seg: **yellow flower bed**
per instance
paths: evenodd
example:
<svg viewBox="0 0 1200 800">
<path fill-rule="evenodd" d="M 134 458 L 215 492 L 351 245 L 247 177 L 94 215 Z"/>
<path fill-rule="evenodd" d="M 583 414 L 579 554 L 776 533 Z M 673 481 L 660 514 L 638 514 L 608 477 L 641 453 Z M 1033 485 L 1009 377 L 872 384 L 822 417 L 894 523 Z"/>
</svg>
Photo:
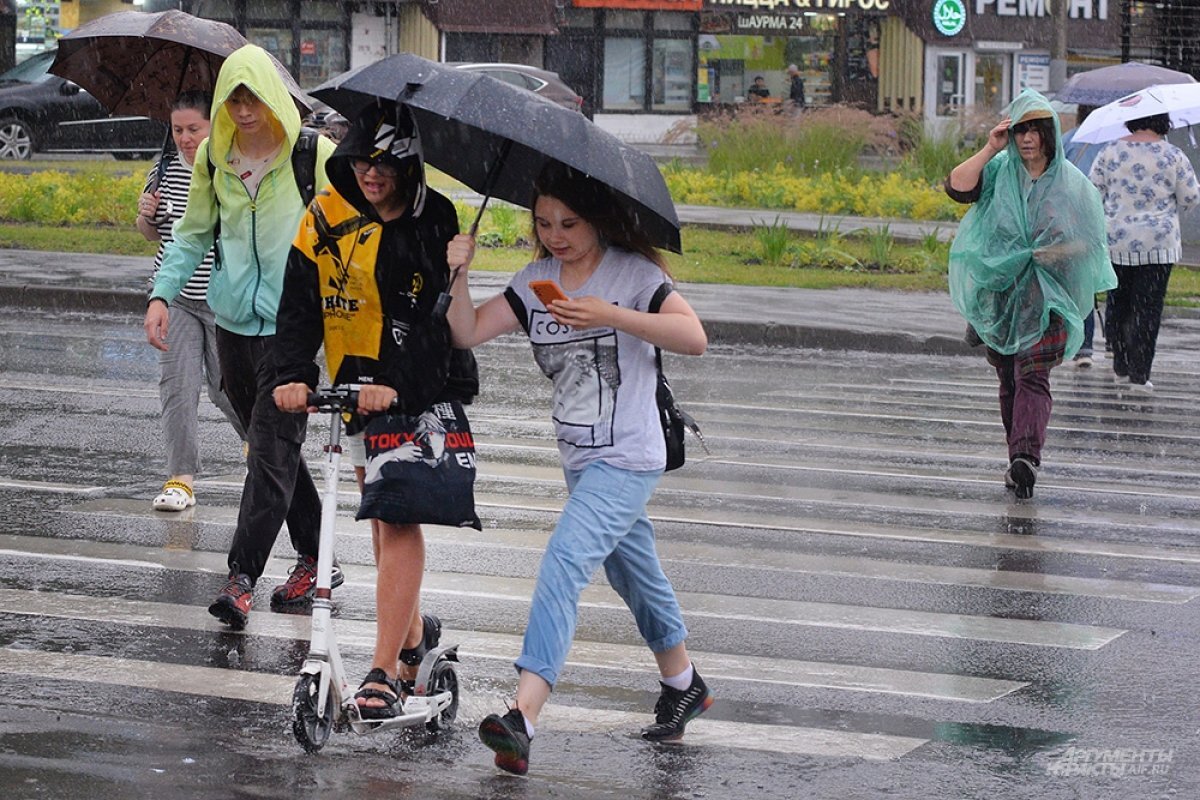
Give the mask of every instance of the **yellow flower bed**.
<svg viewBox="0 0 1200 800">
<path fill-rule="evenodd" d="M 66 172 L 47 170 L 24 174 L 9 172 L 0 173 L 0 220 L 57 225 L 103 225 L 134 226 L 137 200 L 145 181 L 139 176 L 114 177 L 97 171 Z"/>
<path fill-rule="evenodd" d="M 815 177 L 797 177 L 781 166 L 772 169 L 741 172 L 726 176 L 685 169 L 665 170 L 667 184 L 676 204 L 710 205 L 792 210 L 809 213 L 938 221 L 957 221 L 965 212 L 967 207 L 951 201 L 940 187 L 905 178 L 897 172 L 864 175 L 852 177 L 831 173 Z"/>
</svg>

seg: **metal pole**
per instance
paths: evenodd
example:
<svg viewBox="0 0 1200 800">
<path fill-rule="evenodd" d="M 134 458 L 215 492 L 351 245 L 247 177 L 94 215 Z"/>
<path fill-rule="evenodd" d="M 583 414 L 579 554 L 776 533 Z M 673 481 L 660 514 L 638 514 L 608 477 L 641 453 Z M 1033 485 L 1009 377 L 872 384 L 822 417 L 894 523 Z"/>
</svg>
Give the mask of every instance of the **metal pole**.
<svg viewBox="0 0 1200 800">
<path fill-rule="evenodd" d="M 1067 40 L 1068 0 L 1052 0 L 1053 37 L 1051 45 L 1051 55 L 1049 77 L 1051 93 L 1059 91 L 1067 79 Z"/>
</svg>

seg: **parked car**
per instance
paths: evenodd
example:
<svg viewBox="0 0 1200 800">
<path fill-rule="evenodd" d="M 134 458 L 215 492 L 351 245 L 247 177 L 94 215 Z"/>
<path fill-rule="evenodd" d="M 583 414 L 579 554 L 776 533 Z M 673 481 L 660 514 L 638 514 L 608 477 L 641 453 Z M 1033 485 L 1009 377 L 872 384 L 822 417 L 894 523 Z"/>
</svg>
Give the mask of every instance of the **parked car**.
<svg viewBox="0 0 1200 800">
<path fill-rule="evenodd" d="M 160 151 L 166 134 L 166 124 L 143 117 L 114 117 L 92 96 L 76 84 L 48 72 L 56 51 L 48 50 L 34 55 L 0 75 L 0 159 L 28 159 L 36 152 L 79 153 L 111 152 L 118 159 L 148 158 Z"/>
<path fill-rule="evenodd" d="M 499 63 L 447 62 L 447 65 L 462 69 L 483 72 L 495 78 L 528 90 L 559 105 L 582 112 L 583 98 L 566 84 L 557 73 L 521 64 Z"/>
</svg>

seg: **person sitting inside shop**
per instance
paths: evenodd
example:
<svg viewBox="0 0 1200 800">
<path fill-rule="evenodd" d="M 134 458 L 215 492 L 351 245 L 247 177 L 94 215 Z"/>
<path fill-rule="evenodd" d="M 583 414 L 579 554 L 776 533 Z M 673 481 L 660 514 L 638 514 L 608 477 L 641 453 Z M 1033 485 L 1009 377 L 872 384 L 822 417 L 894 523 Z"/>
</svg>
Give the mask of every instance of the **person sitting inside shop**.
<svg viewBox="0 0 1200 800">
<path fill-rule="evenodd" d="M 761 102 L 767 100 L 770 96 L 770 92 L 765 83 L 764 77 L 760 76 L 755 76 L 752 86 L 748 89 L 748 95 L 756 101 Z"/>
</svg>

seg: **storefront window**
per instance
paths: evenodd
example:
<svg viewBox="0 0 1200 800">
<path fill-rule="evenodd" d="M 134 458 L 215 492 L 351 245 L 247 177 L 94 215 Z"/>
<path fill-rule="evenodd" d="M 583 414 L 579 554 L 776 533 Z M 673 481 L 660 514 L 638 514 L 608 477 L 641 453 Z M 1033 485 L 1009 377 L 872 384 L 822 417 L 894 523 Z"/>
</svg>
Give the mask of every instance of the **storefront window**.
<svg viewBox="0 0 1200 800">
<path fill-rule="evenodd" d="M 936 87 L 936 112 L 938 116 L 953 116 L 958 114 L 964 103 L 965 88 L 964 83 L 964 54 L 955 52 L 937 54 L 935 73 Z"/>
<path fill-rule="evenodd" d="M 342 30 L 315 30 L 307 29 L 302 31 L 300 45 L 300 67 L 298 81 L 302 87 L 312 87 L 345 70 L 345 42 Z"/>
<path fill-rule="evenodd" d="M 691 104 L 692 72 L 692 42 L 687 39 L 658 39 L 653 42 L 653 88 L 652 109 L 664 111 L 689 111 Z"/>
<path fill-rule="evenodd" d="M 276 28 L 248 28 L 245 33 L 246 38 L 251 42 L 258 45 L 273 55 L 294 75 L 295 73 L 292 62 L 292 34 L 290 30 L 284 30 Z"/>
<path fill-rule="evenodd" d="M 791 84 L 786 68 L 794 63 L 800 71 L 807 107 L 822 106 L 840 102 L 852 102 L 874 107 L 879 68 L 880 16 L 803 13 L 754 14 L 738 12 L 713 11 L 700 14 L 697 54 L 695 102 L 729 105 L 751 102 L 780 103 L 788 100 Z M 767 96 L 748 92 L 756 77 L 762 77 Z"/>
<path fill-rule="evenodd" d="M 609 38 L 605 40 L 604 55 L 603 105 L 605 110 L 640 110 L 644 109 L 645 91 L 645 63 L 643 51 L 643 40 L 639 38 Z"/>
<path fill-rule="evenodd" d="M 1006 77 L 1009 70 L 1010 57 L 1005 54 L 994 53 L 990 54 L 977 54 L 976 59 L 975 82 L 975 107 L 989 111 L 995 116 L 999 116 L 1001 109 L 1007 104 Z"/>
</svg>

